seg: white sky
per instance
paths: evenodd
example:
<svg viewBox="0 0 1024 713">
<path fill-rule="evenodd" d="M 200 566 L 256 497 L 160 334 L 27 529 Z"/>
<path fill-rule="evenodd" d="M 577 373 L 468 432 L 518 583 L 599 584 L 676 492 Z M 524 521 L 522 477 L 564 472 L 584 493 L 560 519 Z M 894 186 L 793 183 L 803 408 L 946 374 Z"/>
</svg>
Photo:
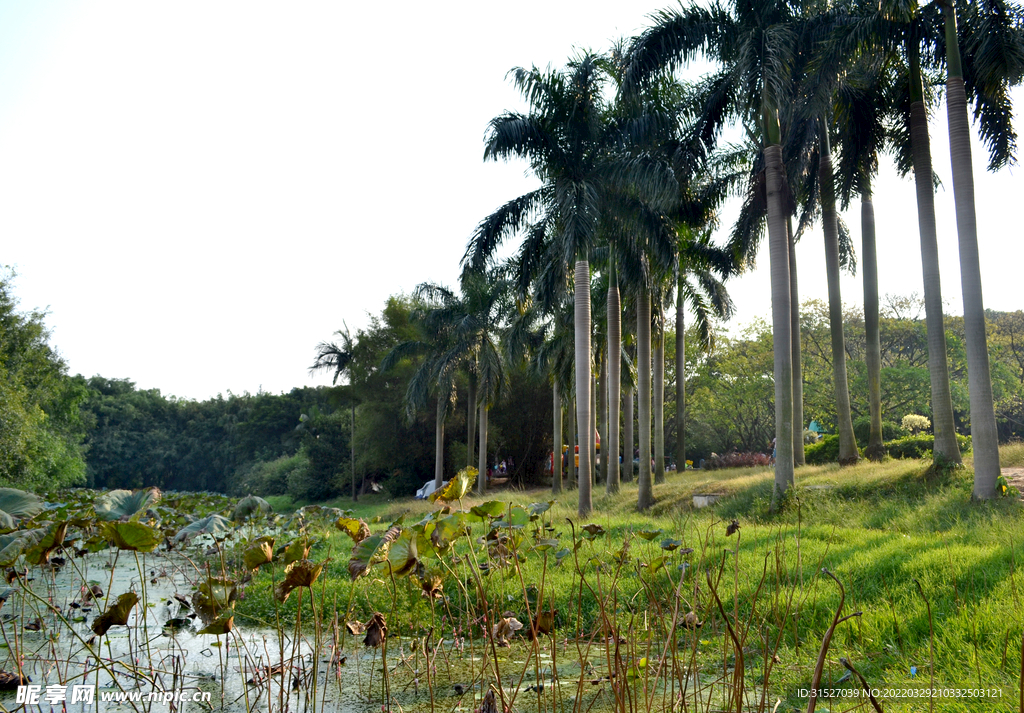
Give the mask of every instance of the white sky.
<svg viewBox="0 0 1024 713">
<path fill-rule="evenodd" d="M 513 7 L 479 3 L 228 2 L 48 1 L 0 4 L 0 262 L 18 269 L 15 290 L 25 308 L 49 308 L 53 340 L 75 373 L 125 378 L 178 397 L 205 398 L 220 392 L 283 391 L 328 380 L 307 375 L 316 344 L 341 326 L 362 327 L 390 295 L 430 280 L 453 284 L 468 237 L 479 220 L 503 202 L 534 187 L 524 165 L 481 162 L 487 120 L 520 103 L 504 74 L 515 65 L 561 65 L 576 47 L 605 49 L 613 39 L 640 31 L 648 13 L 669 3 L 521 1 Z M 975 147 L 977 202 L 986 306 L 1001 310 L 1021 309 L 1021 219 L 1010 212 L 1024 197 L 1022 170 L 986 175 L 983 153 Z M 887 169 L 876 184 L 881 291 L 904 294 L 922 289 L 914 188 Z M 960 287 L 944 110 L 931 127 L 935 170 L 948 187 L 937 196 L 943 291 L 950 311 L 960 311 Z M 741 323 L 770 312 L 766 254 L 757 271 L 730 284 Z M 802 297 L 826 297 L 820 229 L 799 244 Z M 861 303 L 860 276 L 843 278 L 844 301 Z M 845 217 L 859 248 L 859 207 Z"/>
</svg>

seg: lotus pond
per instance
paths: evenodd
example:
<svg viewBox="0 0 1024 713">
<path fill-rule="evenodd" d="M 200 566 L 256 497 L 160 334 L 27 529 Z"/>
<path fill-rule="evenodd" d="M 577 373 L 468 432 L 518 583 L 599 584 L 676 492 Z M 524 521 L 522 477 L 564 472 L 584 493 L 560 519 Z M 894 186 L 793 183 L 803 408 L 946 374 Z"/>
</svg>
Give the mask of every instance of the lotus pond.
<svg viewBox="0 0 1024 713">
<path fill-rule="evenodd" d="M 715 513 L 667 506 L 650 521 L 597 516 L 590 522 L 577 523 L 561 502 L 466 499 L 476 473 L 468 468 L 452 480 L 433 505 L 392 520 L 314 504 L 281 516 L 259 497 L 232 499 L 212 494 L 77 490 L 42 497 L 0 488 L 0 560 L 8 582 L 0 597 L 0 708 L 19 709 L 18 684 L 39 686 L 38 707 L 70 710 L 407 711 L 534 711 L 545 713 L 815 710 L 806 690 L 829 690 L 839 697 L 817 700 L 819 710 L 995 710 L 1016 708 L 1022 629 L 1014 566 L 1020 539 L 1001 550 L 966 532 L 945 531 L 938 541 L 926 532 L 841 529 L 839 522 L 804 521 L 804 511 L 825 512 L 837 494 L 809 488 L 787 518 L 745 520 L 738 511 L 759 511 L 757 501 L 727 500 Z M 993 524 L 1011 539 L 1021 534 L 1019 509 L 1002 508 Z M 71 701 L 78 686 L 94 687 L 95 702 Z M 150 691 L 179 693 L 175 700 L 147 699 Z M 940 487 L 952 498 L 964 488 L 953 481 Z M 114 696 L 142 692 L 142 700 L 114 700 Z"/>
</svg>

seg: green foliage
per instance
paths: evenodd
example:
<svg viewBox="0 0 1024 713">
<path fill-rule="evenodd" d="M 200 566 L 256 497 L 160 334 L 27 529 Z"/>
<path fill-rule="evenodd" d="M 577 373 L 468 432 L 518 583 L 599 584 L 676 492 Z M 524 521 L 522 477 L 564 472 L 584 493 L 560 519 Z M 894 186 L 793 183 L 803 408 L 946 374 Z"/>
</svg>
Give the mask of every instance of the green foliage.
<svg viewBox="0 0 1024 713">
<path fill-rule="evenodd" d="M 931 422 L 927 417 L 917 414 L 908 414 L 903 417 L 901 424 L 902 428 L 908 431 L 914 436 L 921 432 L 931 429 Z"/>
<path fill-rule="evenodd" d="M 889 455 L 894 458 L 924 458 L 931 457 L 934 445 L 934 434 L 919 434 L 902 437 L 886 443 Z M 971 449 L 971 437 L 958 434 L 956 436 L 959 447 L 963 454 Z"/>
<path fill-rule="evenodd" d="M 12 290 L 13 271 L 3 270 L 0 274 L 0 484 L 31 488 L 69 485 L 83 482 L 85 470 L 80 443 L 85 429 L 78 407 L 87 394 L 82 380 L 68 377 L 66 363 L 48 343 L 50 334 L 44 324 L 45 312 L 20 312 Z"/>
<path fill-rule="evenodd" d="M 826 436 L 815 444 L 805 446 L 805 460 L 808 465 L 821 465 L 827 463 L 837 462 L 839 457 L 839 436 L 835 434 Z"/>
<path fill-rule="evenodd" d="M 288 494 L 288 481 L 294 477 L 299 480 L 309 468 L 309 460 L 305 451 L 301 450 L 293 455 L 284 455 L 269 461 L 257 461 L 240 470 L 236 480 L 231 489 L 235 494 L 260 493 L 264 496 Z"/>
<path fill-rule="evenodd" d="M 870 416 L 862 416 L 854 421 L 854 431 L 856 440 L 859 448 L 865 448 L 868 444 L 870 436 L 870 429 L 871 423 Z M 883 441 L 889 441 L 909 435 L 907 431 L 893 421 L 882 421 L 882 437 Z"/>
</svg>

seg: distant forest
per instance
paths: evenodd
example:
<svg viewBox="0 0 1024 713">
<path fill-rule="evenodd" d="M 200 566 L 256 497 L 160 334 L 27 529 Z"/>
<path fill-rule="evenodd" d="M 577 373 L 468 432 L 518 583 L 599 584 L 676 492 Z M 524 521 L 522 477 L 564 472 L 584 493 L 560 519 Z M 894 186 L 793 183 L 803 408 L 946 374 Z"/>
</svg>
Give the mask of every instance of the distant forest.
<svg viewBox="0 0 1024 713">
<path fill-rule="evenodd" d="M 312 501 L 350 493 L 354 444 L 357 489 L 382 488 L 394 495 L 408 495 L 434 475 L 435 400 L 414 411 L 407 406 L 407 388 L 422 360 L 412 354 L 384 372 L 379 365 L 393 348 L 416 337 L 416 299 L 393 296 L 366 328 L 353 335 L 351 370 L 341 386 L 296 388 L 286 394 L 231 394 L 202 401 L 168 398 L 155 389 L 140 390 L 128 379 L 70 376 L 63 358 L 51 347 L 42 312 L 20 312 L 6 276 L 0 284 L 0 484 L 39 489 L 78 485 L 100 488 L 137 488 L 154 485 L 164 489 L 213 491 L 237 494 L 288 494 Z M 739 335 L 719 336 L 712 352 L 686 348 L 686 403 L 687 457 L 696 461 L 718 451 L 769 451 L 773 430 L 772 340 L 769 325 L 756 321 Z M 506 367 L 505 384 L 490 410 L 489 461 L 508 460 L 513 483 L 525 485 L 543 482 L 552 442 L 552 398 L 550 381 L 525 360 Z M 899 422 L 907 414 L 930 416 L 926 334 L 919 300 L 891 297 L 882 309 L 882 396 L 887 439 L 901 436 Z M 1024 312 L 988 314 L 992 373 L 1000 440 L 1024 437 Z M 802 311 L 805 413 L 827 431 L 834 429 L 827 306 L 809 301 Z M 845 317 L 853 410 L 859 439 L 867 439 L 867 406 L 857 382 L 865 379 L 863 318 L 852 308 Z M 445 470 L 448 475 L 466 464 L 468 377 L 459 375 L 444 435 Z M 947 343 L 958 432 L 970 434 L 962 317 L 947 317 Z M 666 451 L 675 443 L 675 339 L 666 332 Z M 688 335 L 687 344 L 699 344 L 698 335 Z"/>
</svg>

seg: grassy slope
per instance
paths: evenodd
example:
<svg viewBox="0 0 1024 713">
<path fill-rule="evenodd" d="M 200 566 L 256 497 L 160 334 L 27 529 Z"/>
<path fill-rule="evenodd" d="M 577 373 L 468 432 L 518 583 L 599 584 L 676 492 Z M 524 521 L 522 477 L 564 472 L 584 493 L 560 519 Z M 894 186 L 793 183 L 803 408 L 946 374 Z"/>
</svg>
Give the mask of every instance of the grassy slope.
<svg viewBox="0 0 1024 713">
<path fill-rule="evenodd" d="M 626 483 L 618 496 L 597 498 L 590 521 L 603 525 L 607 534 L 578 550 L 590 584 L 596 575 L 585 560 L 593 555 L 606 561 L 630 539 L 630 562 L 621 569 L 616 599 L 581 591 L 570 560 L 544 574 L 545 599 L 554 601 L 562 634 L 594 630 L 602 607 L 615 611 L 619 629 L 636 634 L 649 626 L 648 616 L 670 621 L 677 561 L 692 565 L 680 590 L 684 607 L 692 607 L 707 624 L 690 643 L 720 661 L 729 654 L 723 623 L 701 574 L 709 570 L 721 577 L 718 588 L 727 613 L 748 629 L 748 677 L 758 678 L 765 648 L 761 636 L 775 639 L 791 593 L 796 617 L 786 622 L 773 676 L 772 692 L 798 706 L 795 690 L 808 685 L 821 639 L 839 602 L 837 586 L 819 574 L 821 566 L 833 572 L 846 587 L 846 614 L 860 609 L 863 615 L 839 626 L 831 647 L 824 682 L 840 678 L 839 656 L 851 657 L 873 686 L 928 686 L 930 622 L 916 582 L 930 600 L 935 633 L 936 687 L 1003 689 L 1003 701 L 940 700 L 936 710 L 989 710 L 1014 707 L 1020 666 L 1024 582 L 1015 570 L 1024 557 L 1024 509 L 1015 497 L 984 504 L 970 503 L 970 470 L 935 476 L 922 461 L 891 461 L 842 469 L 832 466 L 800 468 L 797 490 L 779 513 L 770 513 L 771 471 L 739 470 L 674 475 L 656 490 L 657 505 L 643 516 L 635 512 L 636 487 Z M 393 612 L 392 631 L 413 635 L 429 626 L 431 611 L 414 587 L 399 580 L 394 588 L 379 571 L 350 589 L 345 568 L 351 545 L 337 534 L 319 549 L 336 557 L 327 574 L 324 596 L 343 610 L 351 591 L 354 614 L 361 618 L 375 610 Z M 367 498 L 354 507 L 356 516 L 385 525 L 404 513 L 409 523 L 435 508 L 431 503 Z M 525 620 L 520 578 L 496 573 L 486 579 L 490 601 L 502 601 Z M 571 542 L 568 518 L 575 520 L 575 491 L 563 493 L 549 513 L 563 544 Z M 655 574 L 637 563 L 653 561 L 664 553 L 656 545 L 665 537 L 678 538 L 695 553 L 674 556 Z M 256 581 L 242 614 L 267 615 L 269 584 Z M 548 490 L 496 493 L 494 497 L 522 504 L 550 499 Z M 533 555 L 521 566 L 525 584 L 541 583 L 541 556 Z M 693 510 L 693 493 L 716 492 L 728 495 L 712 509 Z M 1003 466 L 1024 465 L 1024 446 L 1009 446 L 1003 452 Z M 739 555 L 735 557 L 736 536 L 725 537 L 726 523 L 735 518 L 740 522 Z M 886 710 L 918 710 L 923 702 L 891 700 Z M 651 543 L 628 534 L 657 527 L 665 531 Z M 460 595 L 446 586 L 457 620 Z M 479 501 L 469 497 L 466 508 Z"/>
</svg>

